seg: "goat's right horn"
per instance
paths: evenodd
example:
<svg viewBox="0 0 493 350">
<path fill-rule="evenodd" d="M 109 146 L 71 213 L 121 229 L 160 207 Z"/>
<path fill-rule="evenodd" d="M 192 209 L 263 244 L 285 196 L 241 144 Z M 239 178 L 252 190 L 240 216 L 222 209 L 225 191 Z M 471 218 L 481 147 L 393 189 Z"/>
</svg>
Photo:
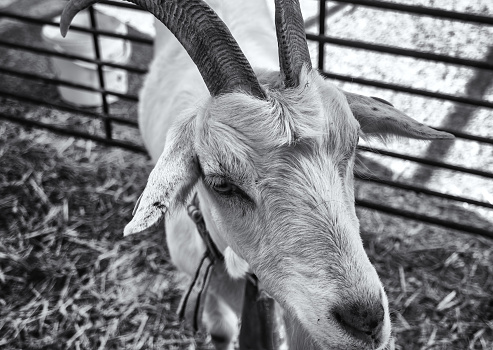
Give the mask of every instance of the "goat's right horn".
<svg viewBox="0 0 493 350">
<path fill-rule="evenodd" d="M 252 68 L 232 35 L 224 23 L 208 5 L 200 0 L 127 0 L 147 10 L 163 23 L 176 37 L 188 53 L 198 68 L 211 95 L 216 96 L 238 90 L 244 91 L 262 99 L 266 99 L 265 93 L 262 89 Z M 65 36 L 72 20 L 78 12 L 100 1 L 98 0 L 70 0 L 63 11 L 60 24 L 61 34 Z"/>
<path fill-rule="evenodd" d="M 279 60 L 281 71 L 283 74 L 286 87 L 294 87 L 299 85 L 299 75 L 304 64 L 310 71 L 312 67 L 307 43 L 303 19 L 299 2 L 299 0 L 275 0 L 275 17 L 279 54 Z"/>
</svg>

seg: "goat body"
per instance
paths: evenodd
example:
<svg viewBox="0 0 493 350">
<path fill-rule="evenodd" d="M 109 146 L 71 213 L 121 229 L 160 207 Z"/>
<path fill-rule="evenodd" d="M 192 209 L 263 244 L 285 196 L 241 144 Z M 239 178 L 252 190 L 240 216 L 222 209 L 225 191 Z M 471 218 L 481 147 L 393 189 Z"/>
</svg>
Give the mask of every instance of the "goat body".
<svg viewBox="0 0 493 350">
<path fill-rule="evenodd" d="M 141 93 L 140 126 L 145 143 L 153 159 L 157 161 L 165 146 L 165 136 L 182 138 L 193 144 L 192 152 L 200 161 L 201 170 L 185 181 L 196 185 L 211 237 L 225 256 L 227 271 L 219 270 L 213 276 L 205 310 L 204 321 L 217 349 L 232 349 L 243 298 L 244 276 L 250 269 L 257 274 L 263 286 L 285 308 L 286 328 L 290 349 L 363 349 L 362 332 L 371 333 L 372 325 L 378 325 L 379 335 L 374 342 L 374 348 L 383 348 L 388 342 L 390 331 L 387 300 L 382 286 L 363 249 L 359 235 L 359 227 L 354 208 L 353 175 L 354 150 L 360 134 L 394 134 L 420 138 L 444 138 L 448 136 L 420 125 L 393 108 L 379 101 L 342 91 L 326 81 L 315 71 L 302 70 L 298 88 L 284 89 L 278 67 L 278 55 L 274 24 L 264 0 L 236 1 L 216 1 L 208 2 L 223 19 L 252 65 L 261 84 L 271 96 L 270 101 L 260 101 L 240 92 L 211 98 L 196 67 L 183 48 L 161 23 L 157 23 L 156 48 L 155 56 Z M 193 276 L 205 248 L 194 226 L 183 209 L 178 209 L 166 222 L 167 240 L 173 262 L 181 270 Z M 238 192 L 235 197 L 226 201 L 212 193 L 211 189 L 225 181 L 233 183 Z M 181 130 L 169 130 L 172 125 L 183 125 Z M 241 199 L 245 192 L 254 203 Z"/>
<path fill-rule="evenodd" d="M 190 275 L 194 274 L 205 251 L 205 246 L 183 207 L 192 192 L 197 191 L 203 215 L 212 239 L 225 257 L 225 268 L 215 268 L 206 299 L 203 321 L 217 349 L 234 349 L 244 289 L 244 277 L 249 272 L 255 273 L 263 289 L 284 309 L 285 329 L 290 350 L 353 349 L 384 349 L 389 341 L 391 327 L 386 294 L 375 270 L 364 251 L 355 210 L 353 170 L 356 146 L 360 137 L 396 135 L 420 139 L 440 139 L 452 136 L 420 124 L 382 100 L 345 92 L 328 82 L 311 66 L 298 0 L 275 0 L 275 26 L 264 0 L 210 0 L 210 4 L 222 18 L 235 38 L 236 42 L 213 13 L 198 0 L 136 0 L 151 11 L 179 38 L 180 42 L 158 22 L 155 56 L 140 95 L 139 124 L 147 149 L 156 163 L 132 220 L 125 228 L 124 234 L 138 233 L 157 224 L 169 212 L 166 221 L 167 240 L 172 260 L 177 267 Z M 76 11 L 97 0 L 71 0 L 85 6 L 73 5 L 62 18 L 62 33 Z M 209 48 L 204 46 L 216 25 L 222 31 Z M 225 67 L 232 67 L 231 82 L 225 79 Z M 236 46 L 237 42 L 254 69 L 254 73 Z M 172 10 L 174 15 L 162 14 L 165 7 Z M 191 42 L 201 46 L 196 51 Z"/>
<path fill-rule="evenodd" d="M 192 113 L 207 100 L 210 96 L 197 68 L 176 38 L 160 21 L 155 20 L 156 35 L 154 45 L 154 57 L 140 94 L 139 117 L 139 125 L 146 147 L 156 163 L 164 148 L 165 138 L 169 129 L 177 120 L 185 118 L 187 109 Z M 258 68 L 262 71 L 278 71 L 277 43 L 274 24 L 265 0 L 233 1 L 211 0 L 207 3 L 214 9 L 225 22 L 254 68 Z M 204 314 L 204 322 L 213 336 L 213 341 L 218 349 L 232 349 L 232 341 L 238 334 L 237 323 L 243 302 L 244 280 L 240 278 L 248 268 L 248 264 L 233 253 L 212 227 L 209 219 L 208 228 L 216 243 L 227 259 L 230 273 L 221 269 L 215 271 L 210 284 L 213 294 L 209 293 Z M 169 218 L 166 223 L 167 241 L 173 264 L 190 276 L 194 275 L 206 248 L 193 223 L 182 209 Z M 206 207 L 205 201 L 200 207 Z"/>
</svg>

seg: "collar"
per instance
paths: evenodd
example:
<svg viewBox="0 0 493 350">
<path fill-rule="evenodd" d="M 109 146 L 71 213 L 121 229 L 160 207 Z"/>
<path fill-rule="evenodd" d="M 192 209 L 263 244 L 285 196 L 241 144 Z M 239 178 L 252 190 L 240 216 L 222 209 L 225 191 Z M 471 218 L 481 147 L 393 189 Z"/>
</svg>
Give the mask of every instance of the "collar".
<svg viewBox="0 0 493 350">
<path fill-rule="evenodd" d="M 189 216 L 195 224 L 200 235 L 206 246 L 206 253 L 213 262 L 220 261 L 224 261 L 224 257 L 222 253 L 221 253 L 212 239 L 208 230 L 207 230 L 205 222 L 199 206 L 200 205 L 197 193 L 195 193 L 191 203 L 188 205 L 187 210 Z"/>
<path fill-rule="evenodd" d="M 239 340 L 240 349 L 271 350 L 278 350 L 282 344 L 281 326 L 282 320 L 282 314 L 274 299 L 264 291 L 259 289 L 258 279 L 255 274 L 247 274 L 246 278 L 244 299 Z M 200 204 L 196 193 L 187 208 L 188 214 L 196 226 L 199 233 L 203 240 L 206 247 L 206 251 L 198 267 L 189 289 L 183 297 L 179 307 L 179 315 L 181 319 L 185 319 L 191 322 L 195 331 L 201 328 L 202 315 L 204 307 L 205 297 L 212 272 L 215 266 L 224 262 L 224 257 L 212 239 L 208 231 L 199 206 Z"/>
</svg>

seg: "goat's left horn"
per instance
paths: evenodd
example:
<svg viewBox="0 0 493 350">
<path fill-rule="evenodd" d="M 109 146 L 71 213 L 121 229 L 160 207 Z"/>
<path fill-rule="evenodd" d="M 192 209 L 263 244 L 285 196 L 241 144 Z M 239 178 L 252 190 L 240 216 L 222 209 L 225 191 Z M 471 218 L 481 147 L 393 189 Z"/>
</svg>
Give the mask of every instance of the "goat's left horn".
<svg viewBox="0 0 493 350">
<path fill-rule="evenodd" d="M 239 90 L 249 93 L 258 98 L 263 99 L 267 98 L 251 66 L 234 38 L 225 24 L 205 2 L 200 0 L 127 0 L 147 10 L 163 23 L 177 38 L 195 63 L 211 95 L 214 96 Z M 60 23 L 61 34 L 65 35 L 72 20 L 78 12 L 100 1 L 98 0 L 70 0 L 64 9 Z"/>
<path fill-rule="evenodd" d="M 311 61 L 307 43 L 303 19 L 299 2 L 299 0 L 275 0 L 275 16 L 276 28 L 279 52 L 279 59 L 281 71 L 283 73 L 286 87 L 295 87 L 299 85 L 299 75 L 303 66 L 306 66 L 310 71 L 312 68 Z"/>
</svg>

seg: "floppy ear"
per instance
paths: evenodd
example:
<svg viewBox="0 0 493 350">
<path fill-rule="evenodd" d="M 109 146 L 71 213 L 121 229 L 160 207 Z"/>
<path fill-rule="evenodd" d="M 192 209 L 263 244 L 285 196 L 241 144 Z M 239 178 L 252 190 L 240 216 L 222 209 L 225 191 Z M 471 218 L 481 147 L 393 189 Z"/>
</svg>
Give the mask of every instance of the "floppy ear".
<svg viewBox="0 0 493 350">
<path fill-rule="evenodd" d="M 127 224 L 124 230 L 124 235 L 127 235 L 141 232 L 159 223 L 170 208 L 183 203 L 199 177 L 200 172 L 198 162 L 193 145 L 194 135 L 194 119 L 188 119 L 187 122 L 172 128 L 168 131 L 168 138 L 163 152 L 149 176 L 147 184 L 134 209 L 134 216 L 130 223 Z"/>
<path fill-rule="evenodd" d="M 451 134 L 435 130 L 423 124 L 416 121 L 392 106 L 390 103 L 382 99 L 374 97 L 369 97 L 343 91 L 346 97 L 353 115 L 358 121 L 364 136 L 378 136 L 384 138 L 388 136 L 402 136 L 417 139 L 429 140 L 432 139 L 450 139 L 455 137 Z"/>
</svg>

